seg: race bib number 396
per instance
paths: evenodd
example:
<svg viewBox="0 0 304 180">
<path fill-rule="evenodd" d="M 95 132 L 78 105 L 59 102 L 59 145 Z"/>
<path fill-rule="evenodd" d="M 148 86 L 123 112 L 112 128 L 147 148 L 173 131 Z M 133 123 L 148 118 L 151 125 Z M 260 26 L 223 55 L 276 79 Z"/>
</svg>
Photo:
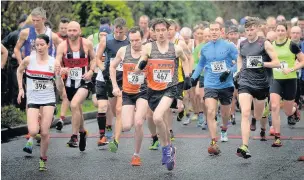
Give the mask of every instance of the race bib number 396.
<svg viewBox="0 0 304 180">
<path fill-rule="evenodd" d="M 222 61 L 211 62 L 211 68 L 213 73 L 221 73 L 227 71 L 226 63 L 224 60 Z"/>
<path fill-rule="evenodd" d="M 137 74 L 132 72 L 129 72 L 128 75 L 128 81 L 130 84 L 139 85 L 144 83 L 144 79 L 145 79 L 144 73 Z"/>
<path fill-rule="evenodd" d="M 78 80 L 82 79 L 82 68 L 71 68 L 70 70 L 69 77 L 74 80 Z"/>
<path fill-rule="evenodd" d="M 172 82 L 172 77 L 171 70 L 169 69 L 154 69 L 153 72 L 153 78 L 155 82 L 164 83 L 168 83 Z"/>
<path fill-rule="evenodd" d="M 262 56 L 247 56 L 246 58 L 247 60 L 246 65 L 247 63 L 247 68 L 261 68 L 261 66 L 255 65 L 254 65 L 252 61 L 255 60 L 257 60 L 262 63 L 263 61 L 262 60 Z"/>
<path fill-rule="evenodd" d="M 50 81 L 48 80 L 33 80 L 34 84 L 34 90 L 39 91 L 47 89 L 50 85 Z"/>
</svg>

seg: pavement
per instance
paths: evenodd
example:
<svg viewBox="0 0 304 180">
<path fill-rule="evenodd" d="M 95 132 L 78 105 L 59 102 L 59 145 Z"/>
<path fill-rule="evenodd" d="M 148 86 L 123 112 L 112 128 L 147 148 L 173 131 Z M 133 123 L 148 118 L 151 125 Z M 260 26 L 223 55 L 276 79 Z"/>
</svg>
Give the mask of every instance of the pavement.
<svg viewBox="0 0 304 180">
<path fill-rule="evenodd" d="M 186 127 L 180 122 L 174 121 L 173 129 L 177 139 L 172 143 L 177 147 L 176 164 L 175 169 L 169 172 L 166 167 L 161 165 L 161 150 L 153 151 L 148 150 L 151 140 L 146 122 L 144 125 L 144 138 L 140 155 L 142 160 L 142 166 L 138 167 L 132 167 L 130 163 L 134 150 L 133 131 L 129 132 L 124 132 L 120 141 L 119 148 L 117 153 L 112 153 L 107 150 L 107 145 L 101 148 L 97 147 L 98 127 L 96 119 L 85 121 L 85 126 L 89 132 L 89 137 L 87 141 L 87 146 L 85 152 L 80 152 L 78 148 L 67 148 L 66 143 L 69 139 L 71 131 L 71 125 L 66 125 L 60 133 L 53 129 L 51 131 L 51 137 L 48 154 L 47 171 L 43 172 L 38 172 L 39 147 L 35 145 L 31 156 L 22 151 L 27 140 L 23 137 L 18 137 L 7 143 L 3 143 L 1 149 L 1 178 L 4 180 L 28 179 L 33 180 L 37 179 L 50 180 L 95 180 L 99 179 L 124 180 L 159 180 L 163 179 L 170 180 L 194 180 L 198 179 L 219 180 L 250 180 L 271 179 L 280 180 L 304 180 L 304 162 L 300 162 L 296 161 L 299 156 L 304 154 L 304 120 L 300 121 L 292 130 L 287 124 L 286 116 L 281 111 L 282 123 L 282 131 L 283 145 L 280 149 L 271 147 L 273 137 L 267 137 L 268 141 L 262 143 L 259 139 L 259 133 L 260 127 L 257 121 L 257 131 L 251 133 L 251 138 L 249 146 L 252 157 L 247 160 L 236 156 L 236 148 L 241 145 L 240 118 L 240 113 L 235 114 L 237 123 L 235 126 L 229 126 L 228 132 L 229 138 L 229 142 L 224 143 L 218 142 L 222 153 L 218 156 L 209 156 L 207 151 L 210 141 L 207 130 L 202 130 L 196 127 L 196 122 L 194 121 Z"/>
</svg>

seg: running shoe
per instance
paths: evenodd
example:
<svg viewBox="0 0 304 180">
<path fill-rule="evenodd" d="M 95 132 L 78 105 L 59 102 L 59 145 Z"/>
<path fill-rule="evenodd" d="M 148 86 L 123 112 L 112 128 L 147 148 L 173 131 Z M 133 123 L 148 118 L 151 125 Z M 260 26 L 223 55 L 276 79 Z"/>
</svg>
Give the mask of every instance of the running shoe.
<svg viewBox="0 0 304 180">
<path fill-rule="evenodd" d="M 294 114 L 294 117 L 297 123 L 298 122 L 299 122 L 301 118 L 301 112 L 299 110 L 298 106 L 296 105 L 295 104 L 296 110 Z"/>
<path fill-rule="evenodd" d="M 78 141 L 77 137 L 71 136 L 71 137 L 67 144 L 68 147 L 74 147 L 72 148 L 78 147 Z"/>
<path fill-rule="evenodd" d="M 176 152 L 176 148 L 172 146 L 170 148 L 171 152 L 171 156 L 169 160 L 166 164 L 166 166 L 169 171 L 173 170 L 175 166 Z"/>
<path fill-rule="evenodd" d="M 186 116 L 186 119 L 183 123 L 183 125 L 187 125 L 191 123 L 191 119 L 190 118 Z"/>
<path fill-rule="evenodd" d="M 32 154 L 33 144 L 32 142 L 27 142 L 24 148 L 23 147 L 23 151 L 28 153 L 31 154 Z"/>
<path fill-rule="evenodd" d="M 211 155 L 216 155 L 220 154 L 221 151 L 220 151 L 219 147 L 216 143 L 212 142 L 211 142 L 210 146 L 208 148 L 208 153 Z"/>
<path fill-rule="evenodd" d="M 113 135 L 112 127 L 107 126 L 106 129 L 105 135 L 107 139 L 111 139 Z"/>
<path fill-rule="evenodd" d="M 79 148 L 80 151 L 84 151 L 86 146 L 87 131 L 86 130 L 83 132 L 79 132 L 80 135 Z"/>
<path fill-rule="evenodd" d="M 221 142 L 228 142 L 228 137 L 227 132 L 221 131 Z"/>
<path fill-rule="evenodd" d="M 107 139 L 104 135 L 101 135 L 100 138 L 97 143 L 98 146 L 103 146 L 108 144 Z"/>
<path fill-rule="evenodd" d="M 193 116 L 191 118 L 192 121 L 194 121 L 198 120 L 198 115 L 197 114 L 193 114 Z"/>
<path fill-rule="evenodd" d="M 109 151 L 112 152 L 116 153 L 118 149 L 118 143 L 114 138 L 114 141 L 111 141 L 109 144 Z"/>
<path fill-rule="evenodd" d="M 291 126 L 295 125 L 297 121 L 296 120 L 294 116 L 295 115 L 290 115 L 292 116 L 288 116 L 287 120 L 288 118 L 288 125 L 292 125 Z"/>
<path fill-rule="evenodd" d="M 304 156 L 300 156 L 298 159 L 298 161 L 304 161 Z"/>
<path fill-rule="evenodd" d="M 59 119 L 57 123 L 56 124 L 56 129 L 59 131 L 61 131 L 64 125 L 64 121 L 63 123 L 62 119 Z"/>
<path fill-rule="evenodd" d="M 202 126 L 204 122 L 204 116 L 201 112 L 200 114 L 199 112 L 198 119 L 197 127 L 202 127 Z"/>
<path fill-rule="evenodd" d="M 149 146 L 149 150 L 158 150 L 158 148 L 160 145 L 159 141 L 158 140 L 156 141 L 152 140 L 152 143 L 150 147 Z"/>
<path fill-rule="evenodd" d="M 281 147 L 282 146 L 282 142 L 281 142 L 280 138 L 276 139 L 275 138 L 274 144 L 273 142 L 272 147 Z"/>
<path fill-rule="evenodd" d="M 235 115 L 233 113 L 231 116 L 231 124 L 233 125 L 237 124 L 236 123 Z"/>
<path fill-rule="evenodd" d="M 134 166 L 141 166 L 141 160 L 139 156 L 133 155 L 131 161 L 131 165 Z"/>
<path fill-rule="evenodd" d="M 182 121 L 183 118 L 185 114 L 185 110 L 184 110 L 180 112 L 179 112 L 177 116 L 177 121 Z"/>
<path fill-rule="evenodd" d="M 170 140 L 173 141 L 175 140 L 175 137 L 173 131 L 170 131 Z"/>
<path fill-rule="evenodd" d="M 261 137 L 260 141 L 268 141 L 266 139 L 266 135 L 265 130 L 261 130 L 260 133 L 260 137 Z"/>
<path fill-rule="evenodd" d="M 254 118 L 252 118 L 251 125 L 250 124 L 250 129 L 251 131 L 255 131 L 256 129 L 256 119 Z"/>
<path fill-rule="evenodd" d="M 41 159 L 39 161 L 39 171 L 46 171 L 47 169 L 46 165 L 46 161 Z"/>
<path fill-rule="evenodd" d="M 244 145 L 240 146 L 237 150 L 237 154 L 236 152 L 237 156 L 242 157 L 245 159 L 247 159 L 251 157 L 251 155 L 247 146 Z"/>
<path fill-rule="evenodd" d="M 207 122 L 205 121 L 202 125 L 202 130 L 204 130 L 208 129 Z"/>
</svg>

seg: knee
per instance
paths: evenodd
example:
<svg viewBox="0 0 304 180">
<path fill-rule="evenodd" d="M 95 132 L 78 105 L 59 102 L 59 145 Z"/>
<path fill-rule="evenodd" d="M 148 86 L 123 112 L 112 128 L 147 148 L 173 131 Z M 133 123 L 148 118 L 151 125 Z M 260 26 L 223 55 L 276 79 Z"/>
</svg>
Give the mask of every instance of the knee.
<svg viewBox="0 0 304 180">
<path fill-rule="evenodd" d="M 45 138 L 49 136 L 49 131 L 47 130 L 43 131 L 41 131 L 40 134 L 42 138 Z"/>
<path fill-rule="evenodd" d="M 216 109 L 214 108 L 212 108 L 208 107 L 207 110 L 207 115 L 210 116 L 215 116 Z"/>
<path fill-rule="evenodd" d="M 116 106 L 116 115 L 120 115 L 122 111 L 122 107 L 120 106 Z"/>
<path fill-rule="evenodd" d="M 74 101 L 72 101 L 70 105 L 72 112 L 74 110 L 78 110 L 80 105 L 80 104 Z"/>
<path fill-rule="evenodd" d="M 272 103 L 271 106 L 271 111 L 276 112 L 278 112 L 280 109 L 280 104 L 274 103 Z"/>
<path fill-rule="evenodd" d="M 164 123 L 163 122 L 163 115 L 154 114 L 153 116 L 153 120 L 156 126 L 157 125 Z"/>
<path fill-rule="evenodd" d="M 130 123 L 126 123 L 128 124 L 123 124 L 123 131 L 126 132 L 131 130 L 132 126 L 132 124 Z"/>
<path fill-rule="evenodd" d="M 30 136 L 34 137 L 38 134 L 39 130 L 39 128 L 28 128 L 28 129 Z"/>
<path fill-rule="evenodd" d="M 104 105 L 98 105 L 98 112 L 101 113 L 106 113 L 107 111 L 107 105 L 106 104 Z"/>
<path fill-rule="evenodd" d="M 248 119 L 251 113 L 251 109 L 247 109 L 243 108 L 241 114 L 242 118 L 244 118 Z"/>
<path fill-rule="evenodd" d="M 135 118 L 135 129 L 139 129 L 143 127 L 143 119 L 141 118 Z"/>
</svg>

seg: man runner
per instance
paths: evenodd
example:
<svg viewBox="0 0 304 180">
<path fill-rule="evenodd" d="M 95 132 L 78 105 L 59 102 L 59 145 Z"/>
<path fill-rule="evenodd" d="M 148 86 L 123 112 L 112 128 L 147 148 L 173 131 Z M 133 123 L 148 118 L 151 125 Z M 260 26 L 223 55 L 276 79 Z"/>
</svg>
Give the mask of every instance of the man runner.
<svg viewBox="0 0 304 180">
<path fill-rule="evenodd" d="M 95 56 L 92 43 L 88 40 L 80 37 L 81 31 L 79 23 L 71 20 L 67 28 L 68 39 L 61 43 L 58 48 L 56 59 L 56 68 L 60 69 L 62 64 L 64 68 L 61 69 L 61 73 L 67 75 L 67 79 L 65 83 L 65 88 L 70 105 L 72 114 L 72 132 L 73 134 L 67 144 L 70 147 L 78 147 L 78 133 L 80 133 L 80 137 L 79 146 L 80 151 L 84 151 L 86 146 L 86 139 L 87 133 L 84 128 L 84 120 L 82 110 L 82 104 L 86 98 L 88 94 L 89 88 L 91 88 L 91 78 L 93 74 L 95 67 Z"/>
<path fill-rule="evenodd" d="M 178 65 L 179 57 L 183 62 L 185 77 L 185 90 L 191 88 L 191 84 L 188 69 L 189 65 L 187 59 L 184 54 L 182 49 L 179 46 L 175 45 L 168 40 L 168 29 L 170 25 L 164 18 L 155 20 L 153 27 L 157 37 L 157 42 L 147 43 L 144 47 L 142 55 L 135 70 L 138 72 L 147 66 L 148 103 L 150 108 L 153 112 L 153 119 L 157 127 L 162 147 L 162 165 L 166 164 L 168 170 L 173 170 L 175 163 L 175 152 L 176 150 L 170 142 L 170 132 L 168 126 L 168 122 L 165 121 L 164 115 L 169 109 L 174 99 L 177 95 L 178 73 Z"/>
</svg>

